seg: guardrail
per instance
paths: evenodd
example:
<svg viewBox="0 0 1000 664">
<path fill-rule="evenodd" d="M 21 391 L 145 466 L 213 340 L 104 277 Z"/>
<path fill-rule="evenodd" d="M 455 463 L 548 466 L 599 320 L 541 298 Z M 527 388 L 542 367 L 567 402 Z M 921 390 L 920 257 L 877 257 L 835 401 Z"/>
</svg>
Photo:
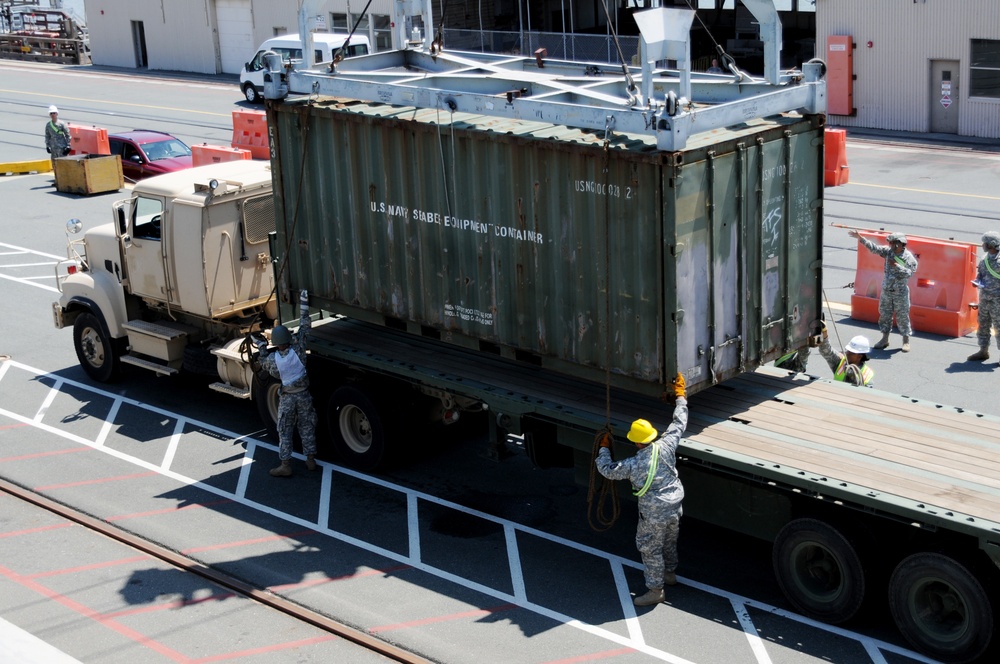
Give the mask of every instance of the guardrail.
<svg viewBox="0 0 1000 664">
<path fill-rule="evenodd" d="M 0 58 L 63 64 L 86 64 L 90 62 L 89 50 L 83 40 L 77 39 L 69 39 L 45 36 L 32 36 L 5 34 L 0 36 Z"/>
</svg>

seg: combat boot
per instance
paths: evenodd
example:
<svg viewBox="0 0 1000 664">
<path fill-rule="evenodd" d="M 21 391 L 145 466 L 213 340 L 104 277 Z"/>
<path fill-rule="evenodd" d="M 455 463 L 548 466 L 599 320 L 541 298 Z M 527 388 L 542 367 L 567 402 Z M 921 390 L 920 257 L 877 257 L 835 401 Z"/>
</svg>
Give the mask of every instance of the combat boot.
<svg viewBox="0 0 1000 664">
<path fill-rule="evenodd" d="M 878 342 L 874 344 L 873 348 L 879 350 L 886 349 L 889 345 L 889 332 L 884 332 L 882 337 Z"/>
<path fill-rule="evenodd" d="M 306 466 L 309 471 L 314 471 L 318 468 L 313 455 L 307 455 L 306 460 Z"/>
<path fill-rule="evenodd" d="M 643 595 L 639 596 L 634 599 L 634 606 L 649 606 L 664 602 L 665 600 L 665 596 L 663 588 L 651 588 Z"/>
<path fill-rule="evenodd" d="M 983 361 L 988 360 L 990 356 L 988 348 L 981 348 L 979 351 L 967 357 L 967 361 Z"/>
<path fill-rule="evenodd" d="M 902 352 L 909 352 L 910 350 L 909 335 L 904 335 L 903 337 L 901 349 Z"/>
<path fill-rule="evenodd" d="M 677 584 L 676 576 L 674 572 L 667 572 L 664 576 L 664 584 L 669 586 L 673 586 Z"/>
<path fill-rule="evenodd" d="M 269 474 L 274 477 L 289 477 L 293 475 L 290 461 L 282 461 L 279 466 L 277 466 L 269 471 Z"/>
</svg>

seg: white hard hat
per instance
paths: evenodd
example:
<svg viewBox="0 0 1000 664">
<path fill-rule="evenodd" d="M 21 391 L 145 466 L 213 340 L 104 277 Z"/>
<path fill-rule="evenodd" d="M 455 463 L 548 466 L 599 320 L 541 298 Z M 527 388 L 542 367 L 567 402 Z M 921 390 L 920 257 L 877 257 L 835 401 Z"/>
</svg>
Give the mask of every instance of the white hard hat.
<svg viewBox="0 0 1000 664">
<path fill-rule="evenodd" d="M 859 354 L 868 354 L 870 350 L 870 342 L 865 336 L 859 335 L 852 338 L 845 348 L 846 351 Z"/>
<path fill-rule="evenodd" d="M 54 105 L 50 105 L 48 109 L 48 113 L 50 114 L 59 112 L 57 107 Z"/>
</svg>

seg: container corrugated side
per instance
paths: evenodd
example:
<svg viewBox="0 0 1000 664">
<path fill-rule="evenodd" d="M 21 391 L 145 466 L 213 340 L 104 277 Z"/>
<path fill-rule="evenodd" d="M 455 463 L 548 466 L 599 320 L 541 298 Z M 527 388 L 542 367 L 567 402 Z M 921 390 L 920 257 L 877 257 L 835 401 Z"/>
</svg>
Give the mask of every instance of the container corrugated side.
<svg viewBox="0 0 1000 664">
<path fill-rule="evenodd" d="M 268 116 L 275 175 L 280 255 L 288 258 L 283 284 L 289 289 L 307 288 L 323 308 L 594 380 L 657 395 L 680 368 L 689 378 L 691 391 L 752 368 L 790 345 L 803 345 L 809 329 L 801 320 L 818 318 L 822 133 L 820 122 L 788 118 L 757 122 L 693 141 L 684 153 L 660 153 L 646 137 L 615 135 L 606 143 L 602 135 L 558 126 L 338 100 L 275 104 Z"/>
</svg>

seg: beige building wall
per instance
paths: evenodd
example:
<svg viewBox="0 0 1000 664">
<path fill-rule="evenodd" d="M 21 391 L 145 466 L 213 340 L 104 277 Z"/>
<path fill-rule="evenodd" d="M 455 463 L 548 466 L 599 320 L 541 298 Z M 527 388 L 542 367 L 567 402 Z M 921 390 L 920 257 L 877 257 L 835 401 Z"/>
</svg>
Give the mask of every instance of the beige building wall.
<svg viewBox="0 0 1000 664">
<path fill-rule="evenodd" d="M 952 95 L 950 108 L 957 110 L 957 135 L 1000 138 L 1000 99 L 969 97 L 971 39 L 1000 40 L 1000 0 L 816 0 L 816 55 L 828 60 L 827 39 L 829 35 L 850 35 L 854 42 L 854 116 L 829 115 L 829 125 L 920 132 L 932 132 L 933 115 L 941 105 L 942 89 L 941 82 L 932 76 L 932 61 L 950 60 L 958 62 L 957 94 Z"/>
<path fill-rule="evenodd" d="M 298 0 L 84 0 L 90 38 L 92 62 L 99 65 L 133 68 L 138 66 L 134 33 L 134 22 L 142 22 L 146 50 L 146 67 L 155 70 L 171 70 L 211 74 L 232 70 L 232 63 L 245 61 L 253 56 L 257 46 L 265 40 L 278 34 L 298 32 Z M 233 43 L 224 35 L 220 40 L 218 20 L 220 3 L 231 9 L 235 7 L 249 18 L 243 38 L 246 53 L 222 53 L 220 44 Z M 348 12 L 348 0 L 331 0 L 324 5 L 324 17 L 329 28 L 330 14 Z M 392 11 L 393 0 L 373 0 L 368 13 L 389 15 Z M 364 8 L 365 3 L 355 0 L 351 8 L 355 13 Z"/>
</svg>

